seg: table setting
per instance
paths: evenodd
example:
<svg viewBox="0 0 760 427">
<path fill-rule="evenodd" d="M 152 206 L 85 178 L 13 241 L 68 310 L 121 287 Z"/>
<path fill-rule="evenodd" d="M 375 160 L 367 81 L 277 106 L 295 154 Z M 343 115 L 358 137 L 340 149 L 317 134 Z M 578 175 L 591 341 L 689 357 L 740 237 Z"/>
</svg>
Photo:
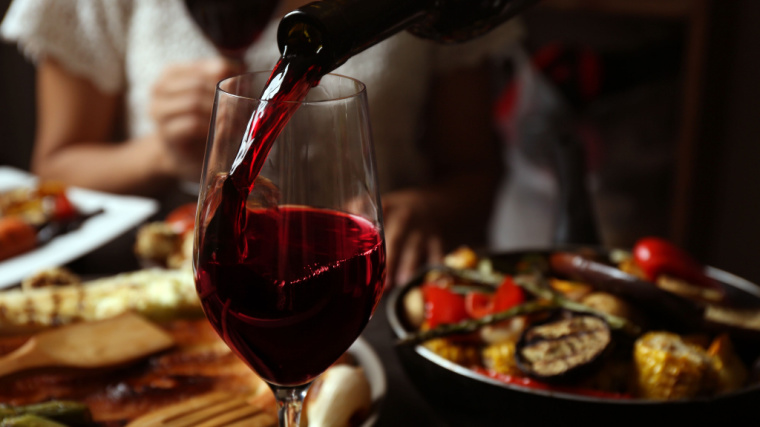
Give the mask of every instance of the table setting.
<svg viewBox="0 0 760 427">
<path fill-rule="evenodd" d="M 0 165 L 0 427 L 189 427 L 244 426 L 335 427 L 531 425 L 639 426 L 653 420 L 693 425 L 733 423 L 746 415 L 760 396 L 760 286 L 727 271 L 703 264 L 669 239 L 644 234 L 630 247 L 603 246 L 586 181 L 586 156 L 581 143 L 566 132 L 550 142 L 559 184 L 558 218 L 552 245 L 498 251 L 461 242 L 398 283 L 389 271 L 412 258 L 393 259 L 399 247 L 390 240 L 373 136 L 367 84 L 350 76 L 331 73 L 350 57 L 406 28 L 422 37 L 460 42 L 492 30 L 535 1 L 514 0 L 510 6 L 472 6 L 458 1 L 368 10 L 362 2 L 329 0 L 304 6 L 286 15 L 277 34 L 281 56 L 272 69 L 225 77 L 215 85 L 196 200 L 163 213 L 157 199 L 87 189 Z M 186 0 L 183 7 L 218 53 L 239 66 L 276 11 L 277 1 L 250 2 L 242 13 L 234 1 Z M 102 263 L 116 272 L 91 268 Z"/>
</svg>

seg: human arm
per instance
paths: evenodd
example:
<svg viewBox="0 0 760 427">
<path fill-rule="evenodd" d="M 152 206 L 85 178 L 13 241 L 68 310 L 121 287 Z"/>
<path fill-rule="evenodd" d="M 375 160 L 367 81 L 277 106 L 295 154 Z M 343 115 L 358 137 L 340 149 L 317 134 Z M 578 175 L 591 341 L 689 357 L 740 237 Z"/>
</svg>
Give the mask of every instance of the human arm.
<svg viewBox="0 0 760 427">
<path fill-rule="evenodd" d="M 387 249 L 388 282 L 390 286 L 406 281 L 423 265 L 440 261 L 444 253 L 461 244 L 483 245 L 494 196 L 502 174 L 502 159 L 491 121 L 491 98 L 492 92 L 489 68 L 486 64 L 476 67 L 455 69 L 437 78 L 431 90 L 431 107 L 424 143 L 424 150 L 433 166 L 433 182 L 427 187 L 402 189 L 382 195 Z"/>
<path fill-rule="evenodd" d="M 110 192 L 149 195 L 158 195 L 177 180 L 199 172 L 216 81 L 238 70 L 231 65 L 214 60 L 201 61 L 168 67 L 157 82 L 151 100 L 151 115 L 156 123 L 156 132 L 137 138 L 123 139 L 118 136 L 122 120 L 122 94 L 105 93 L 87 79 L 71 72 L 54 59 L 46 58 L 38 65 L 37 88 L 37 132 L 32 162 L 32 170 L 43 179 L 55 179 L 69 184 Z"/>
</svg>

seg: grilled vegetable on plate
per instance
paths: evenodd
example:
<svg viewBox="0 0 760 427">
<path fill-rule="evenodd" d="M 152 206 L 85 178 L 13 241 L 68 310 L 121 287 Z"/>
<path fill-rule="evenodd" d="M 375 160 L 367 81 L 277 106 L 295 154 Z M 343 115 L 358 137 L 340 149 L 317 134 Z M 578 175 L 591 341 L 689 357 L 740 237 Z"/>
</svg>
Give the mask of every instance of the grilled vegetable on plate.
<svg viewBox="0 0 760 427">
<path fill-rule="evenodd" d="M 704 268 L 679 249 L 663 239 L 642 239 L 633 252 L 577 247 L 480 255 L 465 247 L 449 255 L 442 266 L 432 266 L 411 283 L 393 291 L 388 301 L 389 322 L 399 340 L 397 350 L 409 376 L 425 395 L 437 403 L 454 398 L 457 392 L 469 395 L 473 403 L 446 415 L 457 421 L 474 425 L 491 420 L 501 403 L 509 400 L 515 422 L 563 422 L 576 415 L 587 425 L 604 425 L 613 417 L 623 425 L 643 422 L 651 417 L 678 415 L 680 421 L 725 420 L 726 411 L 749 408 L 748 402 L 760 398 L 760 387 L 751 373 L 760 353 L 760 299 L 760 288 L 713 268 Z M 551 403 L 553 411 L 540 410 Z"/>
</svg>

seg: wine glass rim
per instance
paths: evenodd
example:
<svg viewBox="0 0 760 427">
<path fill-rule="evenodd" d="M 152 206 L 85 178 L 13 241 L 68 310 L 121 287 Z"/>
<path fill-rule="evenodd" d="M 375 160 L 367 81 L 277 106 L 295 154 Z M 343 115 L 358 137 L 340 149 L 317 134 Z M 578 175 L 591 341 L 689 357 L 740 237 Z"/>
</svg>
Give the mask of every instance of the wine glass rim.
<svg viewBox="0 0 760 427">
<path fill-rule="evenodd" d="M 283 103 L 289 103 L 305 105 L 314 104 L 321 104 L 349 99 L 364 95 L 366 92 L 366 85 L 358 79 L 344 75 L 335 73 L 327 73 L 320 80 L 320 84 L 325 77 L 331 78 L 335 77 L 352 81 L 356 86 L 355 90 L 351 93 L 346 95 L 317 100 L 297 100 L 277 101 Z M 268 103 L 272 99 L 263 99 L 257 96 L 256 97 L 236 94 L 222 88 L 222 85 L 229 80 L 240 78 L 249 75 L 254 75 L 271 74 L 271 70 L 266 71 L 261 70 L 257 71 L 253 71 L 233 76 L 223 79 L 217 83 L 216 88 L 217 91 L 231 97 L 259 102 L 263 101 Z"/>
</svg>

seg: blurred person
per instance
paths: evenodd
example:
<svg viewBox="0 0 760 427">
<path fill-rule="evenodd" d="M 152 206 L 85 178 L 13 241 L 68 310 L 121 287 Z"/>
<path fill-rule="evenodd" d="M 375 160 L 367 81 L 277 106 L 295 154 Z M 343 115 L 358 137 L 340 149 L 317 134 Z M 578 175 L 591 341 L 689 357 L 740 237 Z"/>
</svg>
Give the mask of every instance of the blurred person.
<svg viewBox="0 0 760 427">
<path fill-rule="evenodd" d="M 42 178 L 59 180 L 73 185 L 116 193 L 146 195 L 161 199 L 166 211 L 177 204 L 183 182 L 198 183 L 216 82 L 247 70 L 271 70 L 280 56 L 276 41 L 277 24 L 284 13 L 308 2 L 303 0 L 286 0 L 257 41 L 245 53 L 244 64 L 224 59 L 195 25 L 181 0 L 14 0 L 0 26 L 0 36 L 17 44 L 37 66 L 37 132 L 32 162 L 33 172 Z M 491 123 L 491 58 L 508 52 L 520 36 L 520 25 L 513 20 L 478 40 L 451 46 L 439 45 L 402 32 L 355 56 L 333 72 L 354 77 L 367 85 L 382 198 L 388 259 L 388 285 L 405 282 L 425 263 L 439 262 L 444 253 L 462 244 L 484 245 L 488 219 L 502 171 L 500 148 Z M 197 184 L 195 190 L 185 191 L 185 197 L 196 200 Z"/>
</svg>

